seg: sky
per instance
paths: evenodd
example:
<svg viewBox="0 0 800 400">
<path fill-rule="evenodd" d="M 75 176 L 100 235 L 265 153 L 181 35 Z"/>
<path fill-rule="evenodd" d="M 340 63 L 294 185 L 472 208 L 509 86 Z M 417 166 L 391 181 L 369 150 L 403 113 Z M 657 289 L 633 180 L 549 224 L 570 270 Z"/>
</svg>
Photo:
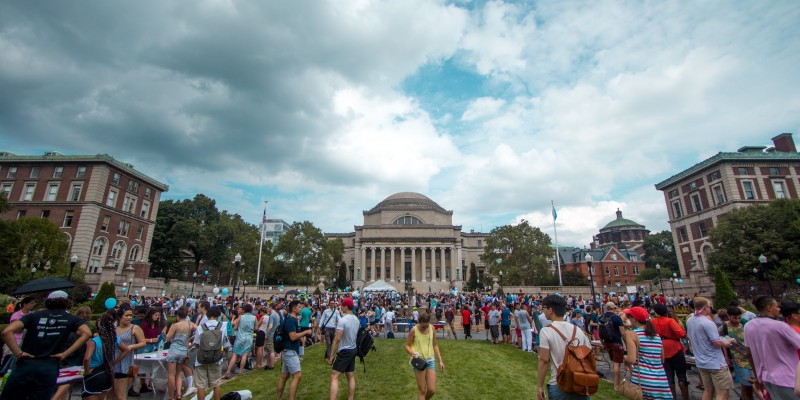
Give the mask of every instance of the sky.
<svg viewBox="0 0 800 400">
<path fill-rule="evenodd" d="M 250 223 L 259 224 L 266 200 L 268 218 L 312 222 L 325 232 L 350 232 L 363 223 L 363 212 L 396 192 L 420 192 L 453 212 L 453 224 L 481 232 L 525 219 L 552 235 L 551 201 L 556 202 L 559 243 L 583 247 L 619 210 L 655 233 L 668 228 L 665 202 L 653 185 L 720 151 L 733 151 L 745 145 L 771 145 L 771 137 L 784 132 L 797 133 L 800 126 L 800 39 L 800 1 L 694 1 L 363 1 L 213 1 L 154 1 L 0 2 L 0 150 L 22 155 L 56 151 L 66 154 L 108 154 L 171 186 L 162 199 L 186 199 L 202 193 L 215 199 L 220 209 L 240 214 Z"/>
</svg>

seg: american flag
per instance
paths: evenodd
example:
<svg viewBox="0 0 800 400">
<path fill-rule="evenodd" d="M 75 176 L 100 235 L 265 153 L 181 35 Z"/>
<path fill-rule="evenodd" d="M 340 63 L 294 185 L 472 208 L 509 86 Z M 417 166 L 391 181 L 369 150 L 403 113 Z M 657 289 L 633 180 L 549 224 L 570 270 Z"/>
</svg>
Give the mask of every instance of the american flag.
<svg viewBox="0 0 800 400">
<path fill-rule="evenodd" d="M 265 206 L 263 213 L 262 220 L 262 224 L 266 224 L 267 223 L 266 212 L 266 208 Z"/>
</svg>

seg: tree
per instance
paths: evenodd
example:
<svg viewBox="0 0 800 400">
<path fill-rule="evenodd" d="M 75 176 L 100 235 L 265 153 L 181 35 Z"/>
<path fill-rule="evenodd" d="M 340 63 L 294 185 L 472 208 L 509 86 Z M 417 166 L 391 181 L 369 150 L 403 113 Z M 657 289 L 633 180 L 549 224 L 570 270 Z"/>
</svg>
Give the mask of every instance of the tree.
<svg viewBox="0 0 800 400">
<path fill-rule="evenodd" d="M 31 268 L 36 267 L 38 277 L 45 275 L 57 275 L 66 276 L 68 269 L 68 240 L 59 227 L 47 219 L 36 217 L 27 217 L 12 221 L 0 221 L 0 274 L 4 277 L 0 282 L 0 292 L 9 293 L 32 278 Z"/>
<path fill-rule="evenodd" d="M 470 269 L 470 276 L 467 282 L 467 285 L 466 290 L 469 291 L 474 291 L 478 289 L 479 288 L 478 277 L 477 269 L 475 264 L 471 262 Z"/>
<path fill-rule="evenodd" d="M 710 240 L 714 248 L 709 257 L 710 266 L 720 268 L 725 275 L 734 280 L 748 280 L 753 279 L 752 269 L 756 267 L 762 269 L 758 259 L 761 254 L 767 256 L 769 277 L 773 282 L 794 282 L 800 274 L 800 240 L 800 200 L 778 200 L 762 205 L 756 205 L 734 210 L 720 218 L 718 225 L 710 230 Z"/>
<path fill-rule="evenodd" d="M 105 303 L 106 299 L 111 298 L 116 299 L 115 285 L 111 282 L 104 282 L 101 286 L 96 296 L 93 300 L 91 306 L 93 313 L 101 313 L 106 310 Z"/>
<path fill-rule="evenodd" d="M 658 264 L 664 269 L 669 271 L 669 275 L 676 273 L 680 276 L 680 271 L 675 247 L 672 232 L 667 230 L 657 233 L 648 235 L 645 239 L 643 247 L 645 255 L 644 259 L 647 270 L 655 270 L 655 265 Z"/>
<path fill-rule="evenodd" d="M 562 278 L 563 286 L 589 286 L 589 282 L 588 277 L 584 276 L 582 272 L 575 270 L 570 270 L 562 272 Z"/>
<path fill-rule="evenodd" d="M 718 309 L 721 308 L 726 307 L 733 301 L 738 299 L 727 277 L 721 268 L 714 268 L 714 279 L 716 292 L 715 297 L 715 303 Z"/>
<path fill-rule="evenodd" d="M 646 268 L 636 277 L 636 281 L 653 280 L 656 285 L 658 284 L 660 274 L 661 279 L 668 281 L 671 276 L 672 276 L 672 272 L 666 268 L 662 268 L 660 271 L 655 268 Z"/>
<path fill-rule="evenodd" d="M 486 246 L 480 258 L 489 268 L 492 275 L 496 275 L 503 270 L 503 285 L 525 285 L 538 284 L 547 279 L 549 268 L 548 258 L 552 253 L 550 237 L 537 227 L 532 227 L 527 221 L 523 220 L 516 226 L 507 225 L 493 229 L 486 241 Z"/>
<path fill-rule="evenodd" d="M 305 284 L 307 277 L 310 277 L 309 284 L 313 284 L 313 278 L 320 276 L 329 277 L 335 274 L 335 260 L 341 260 L 343 255 L 343 243 L 341 247 L 336 243 L 329 243 L 320 229 L 314 226 L 310 221 L 294 222 L 289 229 L 284 233 L 275 249 L 276 263 L 280 268 L 272 271 L 270 277 L 284 283 L 299 284 Z M 306 267 L 311 267 L 311 273 L 307 274 Z"/>
</svg>

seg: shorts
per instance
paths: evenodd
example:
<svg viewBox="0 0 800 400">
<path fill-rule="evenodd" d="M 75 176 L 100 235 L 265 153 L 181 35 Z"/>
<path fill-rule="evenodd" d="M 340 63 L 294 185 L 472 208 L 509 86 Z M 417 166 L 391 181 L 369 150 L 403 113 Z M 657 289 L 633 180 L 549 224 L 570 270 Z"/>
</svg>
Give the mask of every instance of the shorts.
<svg viewBox="0 0 800 400">
<path fill-rule="evenodd" d="M 114 375 L 114 379 L 127 379 L 128 377 L 127 373 L 123 373 L 115 372 Z"/>
<path fill-rule="evenodd" d="M 698 369 L 701 381 L 706 388 L 713 387 L 716 393 L 721 393 L 733 389 L 733 382 L 731 374 L 728 368 L 724 367 L 715 370 L 699 368 Z"/>
<path fill-rule="evenodd" d="M 268 355 L 269 354 L 274 352 L 274 341 L 272 336 L 270 336 L 265 338 L 265 351 Z"/>
<path fill-rule="evenodd" d="M 488 319 L 487 319 L 485 320 L 484 321 L 484 326 L 486 330 L 490 329 L 490 327 Z"/>
<path fill-rule="evenodd" d="M 491 335 L 493 339 L 497 339 L 499 336 L 499 326 L 495 325 L 489 327 Z"/>
<path fill-rule="evenodd" d="M 734 366 L 734 374 L 737 380 L 742 386 L 747 387 L 752 387 L 752 383 L 747 378 L 754 378 L 753 374 L 752 369 L 748 368 L 741 368 L 737 366 Z"/>
<path fill-rule="evenodd" d="M 189 355 L 183 354 L 184 355 L 178 354 L 168 354 L 164 360 L 168 363 L 173 363 L 182 364 L 187 360 L 188 356 Z"/>
<path fill-rule="evenodd" d="M 260 330 L 256 332 L 255 346 L 257 347 L 261 347 L 265 345 L 266 333 Z"/>
<path fill-rule="evenodd" d="M 83 379 L 83 386 L 81 396 L 83 397 L 87 397 L 100 394 L 107 391 L 111 390 L 113 383 L 113 378 L 112 380 L 100 366 Z"/>
<path fill-rule="evenodd" d="M 356 349 L 347 349 L 337 352 L 334 360 L 332 370 L 341 373 L 354 372 L 355 367 L 356 355 Z"/>
<path fill-rule="evenodd" d="M 614 342 L 603 342 L 603 347 L 608 354 L 612 362 L 620 364 L 624 362 L 624 350 L 622 344 Z"/>
<path fill-rule="evenodd" d="M 590 396 L 586 396 L 572 393 L 568 393 L 564 392 L 559 389 L 558 385 L 554 384 L 548 384 L 547 386 L 548 400 L 589 400 Z"/>
<path fill-rule="evenodd" d="M 687 363 L 683 351 L 679 351 L 673 356 L 665 359 L 663 364 L 665 373 L 669 384 L 674 386 L 675 376 L 677 374 L 678 382 L 688 384 L 687 375 Z"/>
<path fill-rule="evenodd" d="M 510 325 L 501 325 L 501 331 L 503 336 L 507 336 L 510 335 Z"/>
<path fill-rule="evenodd" d="M 194 384 L 199 389 L 211 389 L 221 385 L 221 365 L 215 363 L 211 364 L 202 364 L 194 367 Z"/>
<path fill-rule="evenodd" d="M 301 371 L 299 356 L 297 352 L 293 350 L 285 350 L 282 354 L 282 364 L 281 373 L 288 373 L 293 375 Z"/>
<path fill-rule="evenodd" d="M 426 360 L 426 370 L 430 370 L 434 371 L 436 370 L 435 365 L 436 367 L 435 359 L 436 358 L 432 357 Z M 423 372 L 419 370 L 418 370 L 411 365 L 411 360 L 409 360 L 409 364 L 415 372 Z"/>
</svg>

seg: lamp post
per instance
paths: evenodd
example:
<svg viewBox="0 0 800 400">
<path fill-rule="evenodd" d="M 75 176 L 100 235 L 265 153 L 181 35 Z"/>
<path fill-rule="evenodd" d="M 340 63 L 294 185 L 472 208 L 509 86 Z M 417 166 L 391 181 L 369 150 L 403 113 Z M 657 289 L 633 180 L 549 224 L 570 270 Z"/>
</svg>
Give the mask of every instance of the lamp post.
<svg viewBox="0 0 800 400">
<path fill-rule="evenodd" d="M 766 256 L 762 254 L 761 254 L 758 259 L 762 267 L 762 270 L 766 279 L 768 283 L 768 287 L 770 294 L 770 296 L 774 298 L 775 297 L 771 283 L 771 280 L 768 269 L 768 260 Z"/>
<path fill-rule="evenodd" d="M 68 276 L 68 280 L 71 281 L 73 270 L 78 260 L 78 256 L 75 254 L 74 253 L 70 259 L 70 268 Z"/>
<path fill-rule="evenodd" d="M 593 281 L 593 258 L 591 254 L 586 254 L 585 259 L 587 263 L 588 267 L 588 273 L 590 284 L 592 298 L 592 302 L 593 306 L 596 302 L 596 299 Z"/>
<path fill-rule="evenodd" d="M 674 286 L 674 282 L 678 280 L 677 275 L 677 273 L 673 273 L 673 275 L 670 279 L 671 285 L 672 285 L 673 297 L 676 297 L 676 294 Z"/>
<path fill-rule="evenodd" d="M 193 293 L 196 279 L 197 275 L 197 274 L 195 271 L 192 275 L 193 279 L 192 287 L 191 291 L 190 298 L 193 297 Z"/>
<path fill-rule="evenodd" d="M 311 269 L 311 267 L 310 266 L 306 266 L 307 277 L 306 282 L 306 294 L 308 294 L 309 286 L 309 280 Z"/>
<path fill-rule="evenodd" d="M 658 276 L 659 284 L 661 291 L 662 296 L 664 292 L 663 286 L 662 277 L 660 273 L 661 268 L 660 264 L 656 264 L 655 268 L 656 268 Z"/>
<path fill-rule="evenodd" d="M 333 279 L 333 287 L 338 293 L 338 288 L 336 284 L 336 280 L 337 280 L 335 276 Z"/>
<path fill-rule="evenodd" d="M 234 258 L 235 269 L 234 272 L 233 293 L 233 294 L 234 299 L 236 297 L 236 293 L 238 286 L 238 272 L 241 265 L 241 256 L 238 252 Z"/>
<path fill-rule="evenodd" d="M 504 290 L 503 289 L 502 280 L 503 276 L 503 272 L 501 269 L 499 272 L 499 277 L 500 277 L 499 281 L 500 291 Z"/>
<path fill-rule="evenodd" d="M 32 267 L 30 271 L 31 271 L 31 279 L 35 278 L 34 277 L 35 272 L 36 274 L 37 268 L 35 267 L 36 266 Z"/>
<path fill-rule="evenodd" d="M 243 282 L 243 296 L 242 294 L 243 299 L 246 299 L 246 288 L 247 282 L 245 279 Z"/>
</svg>

